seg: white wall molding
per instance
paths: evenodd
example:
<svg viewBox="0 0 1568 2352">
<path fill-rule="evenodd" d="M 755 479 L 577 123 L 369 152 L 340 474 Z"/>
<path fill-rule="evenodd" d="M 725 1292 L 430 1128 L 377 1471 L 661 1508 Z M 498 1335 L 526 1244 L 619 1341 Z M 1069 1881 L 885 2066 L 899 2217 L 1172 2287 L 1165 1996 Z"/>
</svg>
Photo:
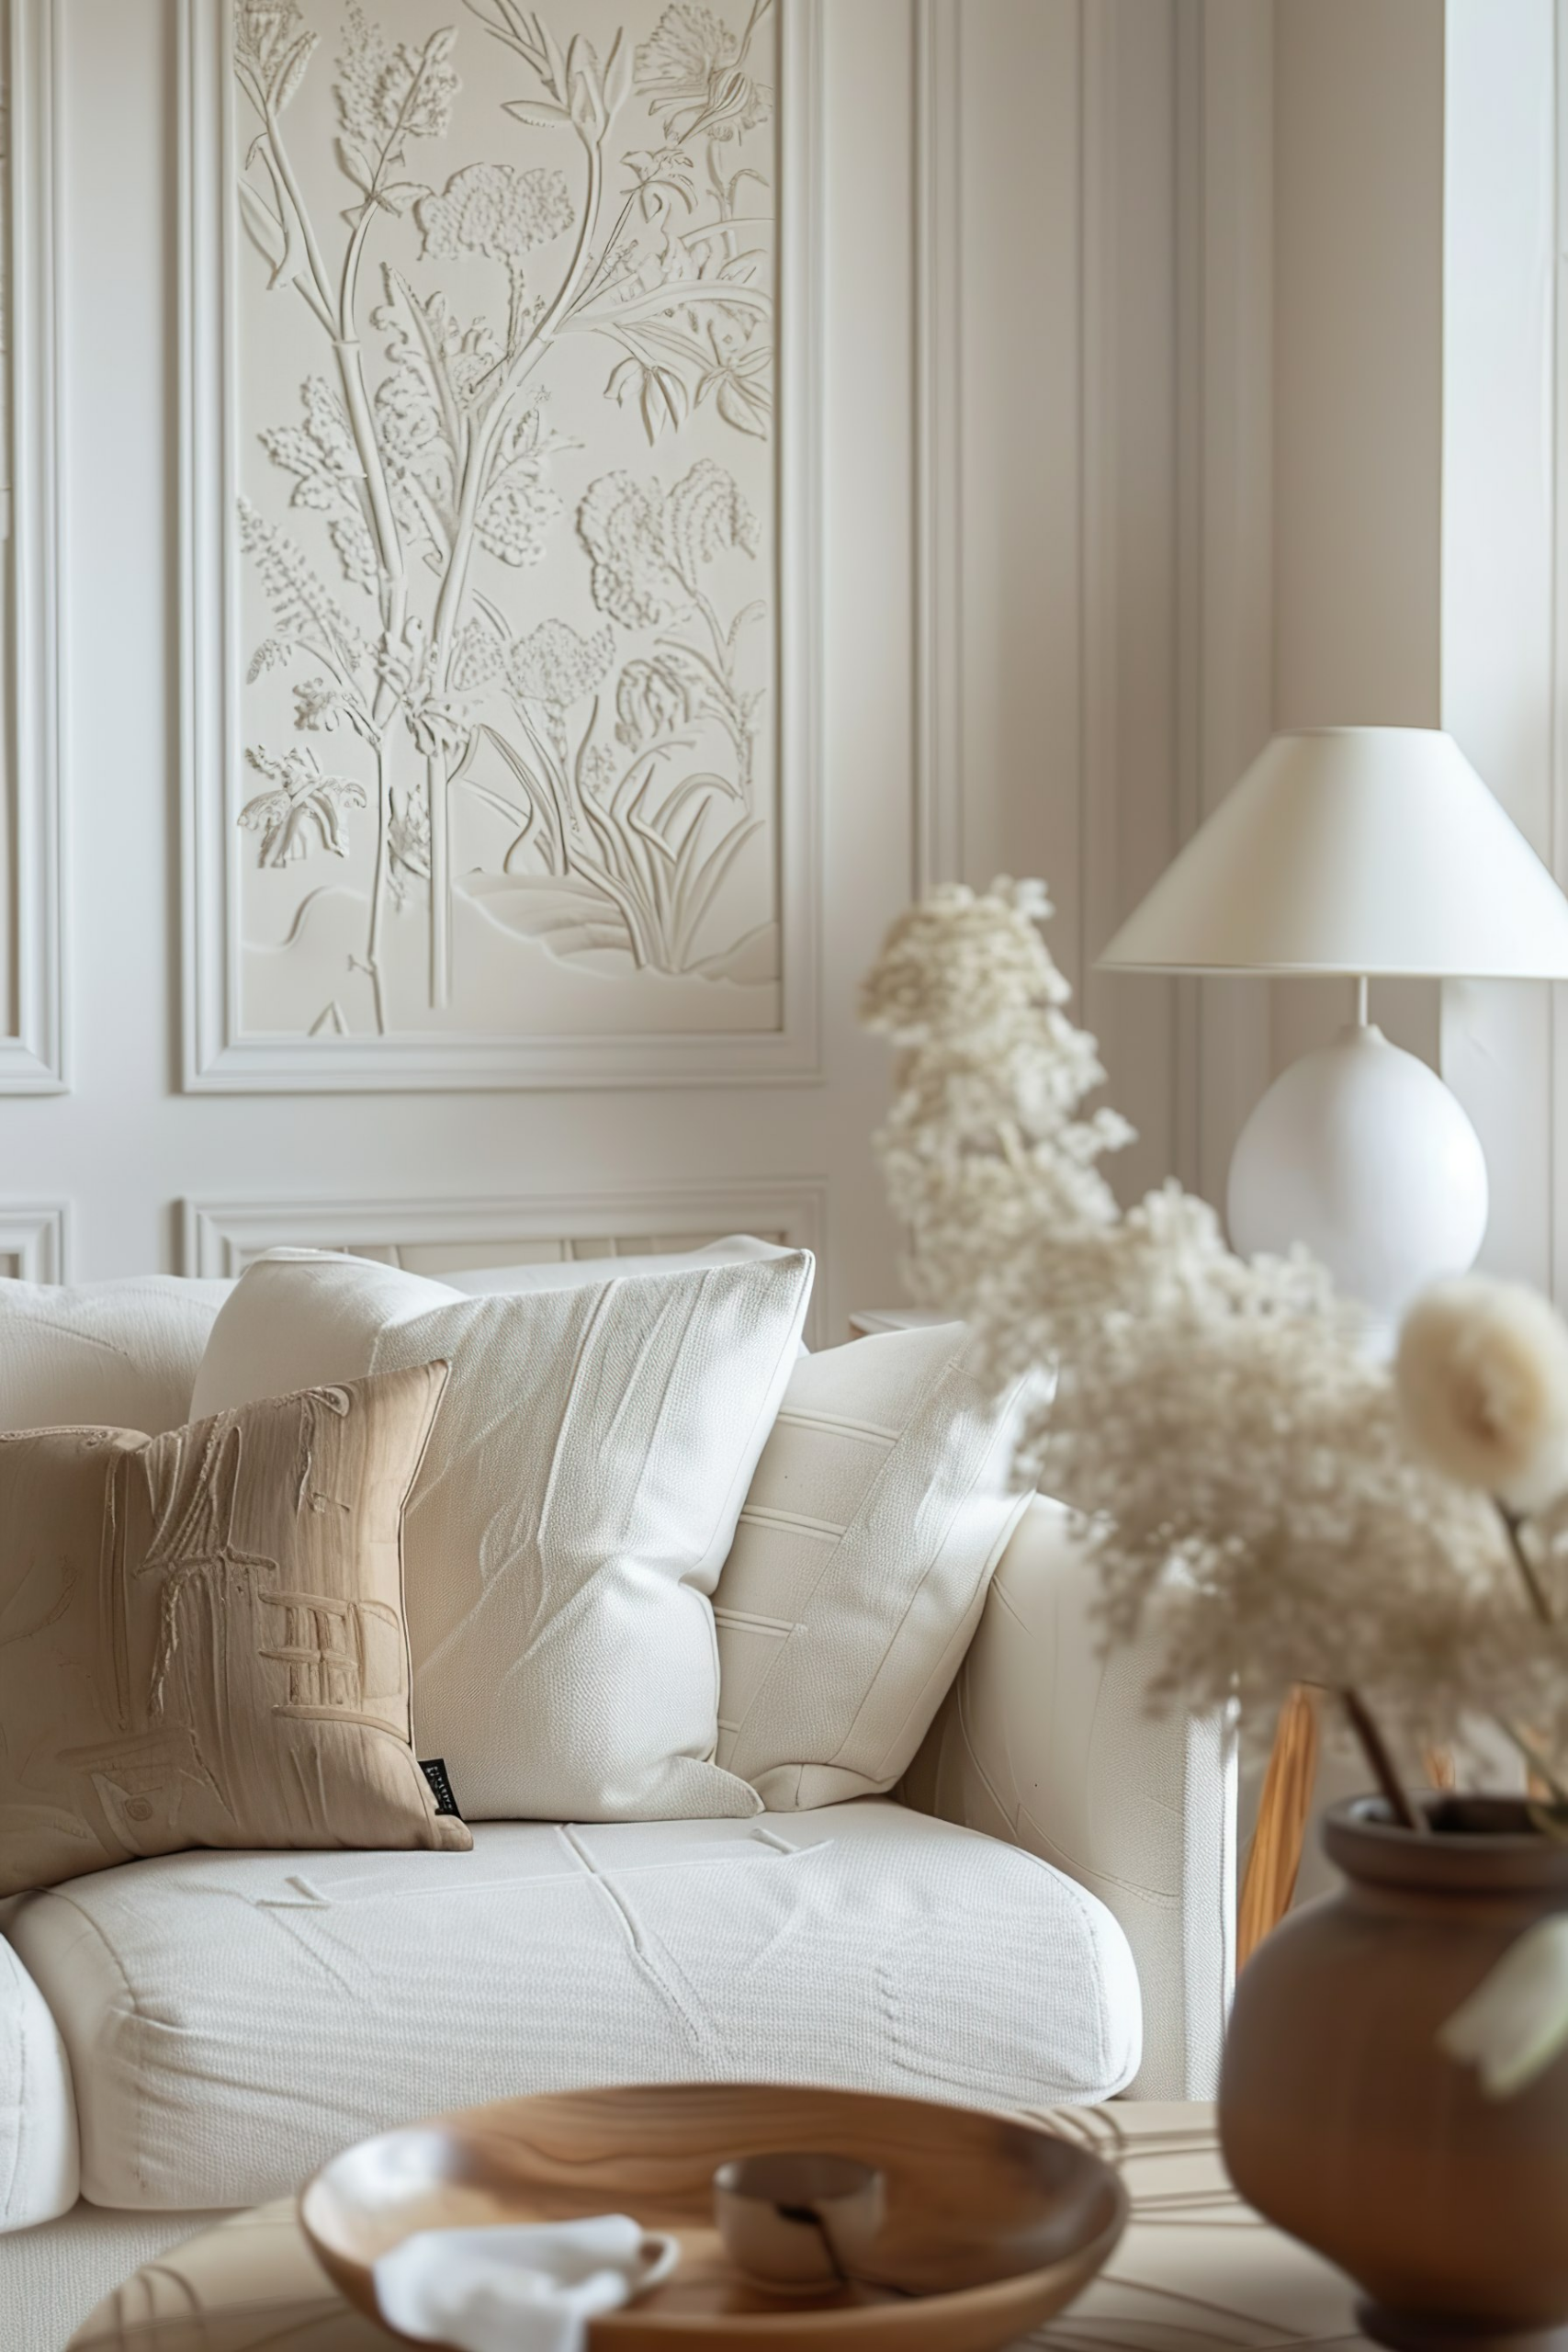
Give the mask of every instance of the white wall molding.
<svg viewBox="0 0 1568 2352">
<path fill-rule="evenodd" d="M 962 224 L 960 0 L 916 0 L 914 74 L 915 390 L 916 468 L 914 526 L 916 548 L 914 884 L 916 893 L 964 876 L 962 506 Z"/>
<path fill-rule="evenodd" d="M 180 185 L 184 922 L 184 1082 L 188 1091 L 319 1091 L 535 1087 L 588 1089 L 810 1081 L 819 1076 L 820 453 L 822 181 L 821 0 L 781 0 L 778 513 L 777 674 L 778 804 L 777 867 L 784 956 L 779 1025 L 767 1030 L 630 1028 L 615 1033 L 508 1035 L 443 1027 L 388 1034 L 288 1035 L 243 1027 L 240 997 L 239 875 L 244 842 L 235 823 L 242 797 L 238 682 L 242 673 L 235 517 L 240 439 L 236 326 L 240 228 L 230 81 L 231 11 L 208 0 L 180 0 Z"/>
<path fill-rule="evenodd" d="M 1273 622 L 1272 11 L 1245 0 L 1176 0 L 1177 182 L 1177 831 L 1183 842 L 1216 807 L 1270 734 L 1273 713 Z M 1270 1080 L 1270 992 L 1268 981 L 1223 978 L 1177 983 L 1174 1163 L 1183 1181 L 1221 1206 L 1235 1136 Z"/>
<path fill-rule="evenodd" d="M 1568 0 L 1556 0 L 1555 25 L 1556 211 L 1552 308 L 1553 561 L 1552 603 L 1551 755 L 1548 839 L 1544 854 L 1559 886 L 1568 885 Z M 1558 1211 L 1558 1185 L 1568 1166 L 1568 988 L 1557 984 L 1549 989 L 1548 1047 L 1551 1062 L 1551 1158 L 1548 1187 L 1552 1206 L 1551 1285 L 1559 1305 L 1568 1304 L 1568 1216 Z"/>
<path fill-rule="evenodd" d="M 62 378 L 59 364 L 56 247 L 58 133 L 54 51 L 57 0 L 11 0 L 9 35 L 10 248 L 8 257 L 14 608 L 10 624 L 14 685 L 9 760 L 15 818 L 11 876 L 15 1020 L 0 1042 L 0 1093 L 57 1093 L 66 1088 L 64 829 L 62 797 L 59 573 L 60 492 L 58 458 Z"/>
<path fill-rule="evenodd" d="M 357 1197 L 184 1201 L 180 1209 L 182 1267 L 189 1274 L 220 1278 L 237 1275 L 255 1254 L 271 1248 L 408 1250 L 429 1245 L 498 1251 L 494 1259 L 466 1255 L 462 1263 L 507 1263 L 508 1249 L 561 1244 L 564 1254 L 592 1254 L 581 1245 L 604 1242 L 607 1255 L 653 1237 L 656 1248 L 685 1248 L 737 1232 L 750 1232 L 810 1250 L 824 1266 L 828 1242 L 828 1187 L 818 1181 L 675 1182 L 620 1190 L 433 1200 Z M 818 1292 L 807 1334 L 815 1346 L 829 1336 L 819 1323 L 823 1294 Z"/>
<path fill-rule="evenodd" d="M 0 1268 L 19 1279 L 42 1284 L 66 1282 L 69 1271 L 69 1205 L 63 1202 L 27 1203 L 0 1199 Z"/>
</svg>

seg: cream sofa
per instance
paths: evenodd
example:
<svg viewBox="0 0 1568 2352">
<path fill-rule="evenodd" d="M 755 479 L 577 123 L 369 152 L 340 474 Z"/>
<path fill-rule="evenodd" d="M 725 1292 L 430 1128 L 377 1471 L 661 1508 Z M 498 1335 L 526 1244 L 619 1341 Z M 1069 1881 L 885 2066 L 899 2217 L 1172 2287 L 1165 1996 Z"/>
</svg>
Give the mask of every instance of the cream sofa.
<svg viewBox="0 0 1568 2352">
<path fill-rule="evenodd" d="M 619 2079 L 817 2078 L 922 2096 L 1025 2108 L 1114 2096 L 1200 2097 L 1214 2086 L 1232 1973 L 1235 1784 L 1222 1728 L 1151 1721 L 1136 1653 L 1098 1657 L 1087 1583 L 1053 1505 L 1034 1504 L 1011 1539 L 959 1679 L 898 1796 L 748 1821 L 478 1825 L 472 1855 L 200 1852 L 135 1862 L 0 1905 L 0 2343 L 6 2352 L 58 2352 L 85 2311 L 141 2261 L 194 2232 L 211 2212 L 283 2194 L 340 2144 L 400 2119 L 513 2092 Z M 157 1430 L 185 1419 L 197 1363 L 225 1285 L 151 1279 L 0 1302 L 0 1427 L 92 1419 Z"/>
</svg>

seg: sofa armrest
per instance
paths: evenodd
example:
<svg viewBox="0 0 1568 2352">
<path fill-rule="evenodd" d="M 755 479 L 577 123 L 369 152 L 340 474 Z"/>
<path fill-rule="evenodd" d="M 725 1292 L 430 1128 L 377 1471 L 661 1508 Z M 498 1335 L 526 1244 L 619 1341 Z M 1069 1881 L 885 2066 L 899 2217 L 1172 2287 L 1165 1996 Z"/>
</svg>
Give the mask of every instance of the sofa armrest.
<svg viewBox="0 0 1568 2352">
<path fill-rule="evenodd" d="M 1102 1658 L 1091 1606 L 1096 1582 L 1060 1505 L 1037 1499 L 1025 1513 L 997 1570 L 972 1646 L 902 1792 L 910 1805 L 1026 1848 L 1102 1899 L 1124 1929 L 1137 1967 L 1144 2002 L 1143 2062 L 1127 2095 L 1145 2098 L 1202 2098 L 1213 2096 L 1234 1974 L 1235 1770 L 1231 1727 L 1220 1721 L 1152 1717 L 1144 1702 L 1151 1652 L 1137 1643 Z"/>
<path fill-rule="evenodd" d="M 25 2230 L 71 2211 L 79 2195 L 79 2155 L 76 2111 L 69 2060 L 52 2014 L 14 1948 L 0 1932 L 0 2233 Z"/>
</svg>

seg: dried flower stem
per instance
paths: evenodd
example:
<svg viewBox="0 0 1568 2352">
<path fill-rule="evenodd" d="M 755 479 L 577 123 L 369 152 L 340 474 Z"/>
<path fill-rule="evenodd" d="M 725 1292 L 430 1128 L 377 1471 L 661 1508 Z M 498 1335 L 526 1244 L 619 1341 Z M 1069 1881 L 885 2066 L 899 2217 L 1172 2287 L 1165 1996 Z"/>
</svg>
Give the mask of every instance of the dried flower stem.
<svg viewBox="0 0 1568 2352">
<path fill-rule="evenodd" d="M 1536 1617 L 1544 1626 L 1553 1623 L 1553 1614 L 1551 1604 L 1533 1564 L 1529 1559 L 1523 1539 L 1523 1520 L 1499 1500 L 1496 1507 L 1509 1542 L 1510 1550 Z"/>
<path fill-rule="evenodd" d="M 1558 1804 L 1568 1805 L 1568 1790 L 1540 1754 L 1531 1739 L 1505 1719 L 1494 1717 L 1498 1726 L 1524 1760 L 1532 1775 Z"/>
<path fill-rule="evenodd" d="M 1388 1748 L 1374 1720 L 1359 1693 L 1353 1688 L 1343 1687 L 1338 1693 L 1348 1722 L 1379 1785 L 1399 1825 L 1420 1835 L 1429 1834 L 1429 1826 L 1421 1809 L 1413 1806 L 1402 1784 Z"/>
</svg>

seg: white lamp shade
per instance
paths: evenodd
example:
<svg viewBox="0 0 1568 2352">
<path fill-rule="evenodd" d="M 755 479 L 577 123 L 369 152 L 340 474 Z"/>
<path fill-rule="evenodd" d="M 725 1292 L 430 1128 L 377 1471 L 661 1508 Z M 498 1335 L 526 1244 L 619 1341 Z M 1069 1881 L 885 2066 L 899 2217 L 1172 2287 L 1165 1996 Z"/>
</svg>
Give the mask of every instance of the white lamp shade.
<svg viewBox="0 0 1568 2352">
<path fill-rule="evenodd" d="M 1099 959 L 1104 969 L 1568 978 L 1568 899 L 1446 731 L 1389 728 L 1343 728 L 1276 736 L 1163 875 Z"/>
</svg>

